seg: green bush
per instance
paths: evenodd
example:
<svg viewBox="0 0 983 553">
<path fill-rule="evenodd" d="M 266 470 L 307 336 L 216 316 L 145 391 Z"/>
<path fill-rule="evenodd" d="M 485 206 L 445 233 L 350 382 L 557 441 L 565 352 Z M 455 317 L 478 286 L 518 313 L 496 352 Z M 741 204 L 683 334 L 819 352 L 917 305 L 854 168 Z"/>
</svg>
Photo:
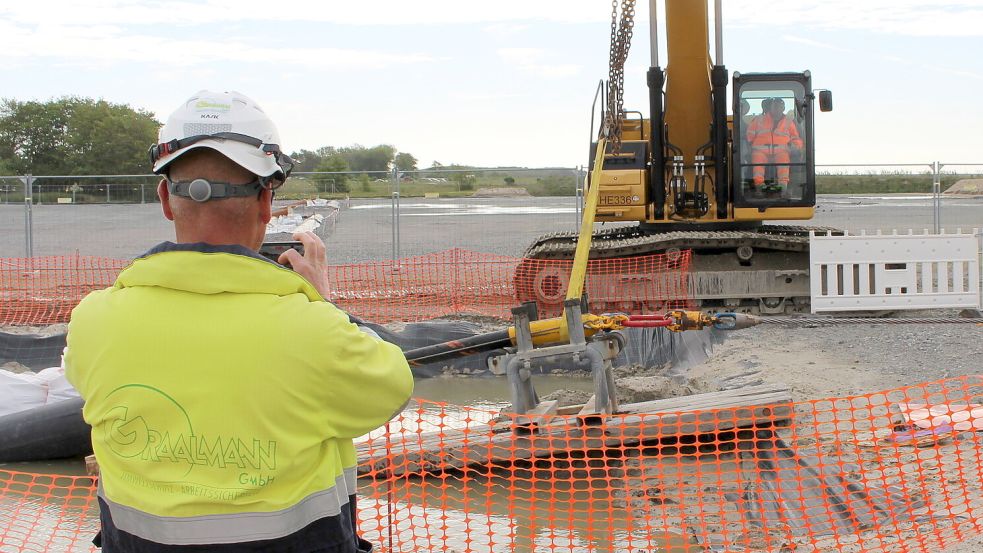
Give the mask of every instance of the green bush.
<svg viewBox="0 0 983 553">
<path fill-rule="evenodd" d="M 552 175 L 544 177 L 537 178 L 535 183 L 526 186 L 527 191 L 534 196 L 574 196 L 576 192 L 575 180 L 573 176 L 559 175 Z"/>
</svg>

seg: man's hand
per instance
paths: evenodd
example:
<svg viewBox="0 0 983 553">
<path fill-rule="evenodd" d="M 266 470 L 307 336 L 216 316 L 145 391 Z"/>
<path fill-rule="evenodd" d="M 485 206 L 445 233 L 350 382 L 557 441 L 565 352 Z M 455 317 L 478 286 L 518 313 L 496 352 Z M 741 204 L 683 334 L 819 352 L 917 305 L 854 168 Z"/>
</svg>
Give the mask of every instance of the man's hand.
<svg viewBox="0 0 983 553">
<path fill-rule="evenodd" d="M 323 241 L 312 231 L 296 233 L 292 235 L 293 239 L 302 242 L 305 252 L 303 256 L 294 249 L 289 249 L 279 256 L 277 262 L 283 265 L 288 266 L 311 282 L 317 290 L 323 297 L 327 298 L 330 288 L 327 273 L 327 264 L 325 247 Z"/>
</svg>

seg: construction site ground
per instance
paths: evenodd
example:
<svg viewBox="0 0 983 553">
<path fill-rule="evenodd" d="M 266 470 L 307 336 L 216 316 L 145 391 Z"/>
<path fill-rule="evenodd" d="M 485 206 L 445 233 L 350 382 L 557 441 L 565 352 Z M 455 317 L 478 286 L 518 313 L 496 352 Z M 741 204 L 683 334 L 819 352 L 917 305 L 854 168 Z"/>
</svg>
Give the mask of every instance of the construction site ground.
<svg viewBox="0 0 983 553">
<path fill-rule="evenodd" d="M 725 343 L 716 345 L 713 353 L 705 363 L 690 369 L 690 377 L 714 381 L 743 379 L 747 381 L 783 382 L 789 386 L 796 401 L 855 395 L 890 389 L 957 376 L 983 374 L 983 327 L 974 325 L 856 325 L 792 329 L 769 325 L 729 333 Z M 946 553 L 969 553 L 983 551 L 983 538 L 978 537 L 948 549 Z M 904 316 L 926 316 L 928 313 L 909 313 Z M 957 316 L 954 311 L 946 316 Z"/>
<path fill-rule="evenodd" d="M 840 326 L 790 328 L 774 325 L 765 325 L 726 333 L 722 342 L 717 340 L 705 361 L 675 370 L 677 378 L 668 380 L 668 368 L 628 367 L 616 371 L 622 398 L 629 401 L 647 400 L 664 395 L 683 395 L 732 387 L 770 383 L 786 383 L 796 402 L 871 393 L 950 377 L 983 373 L 983 328 L 975 325 L 887 325 L 849 324 Z M 430 399 L 482 408 L 505 405 L 507 393 L 505 386 L 489 386 L 488 379 L 454 375 L 419 381 L 418 394 Z M 569 375 L 538 377 L 540 391 L 569 404 L 589 395 L 589 379 Z M 506 322 L 484 317 L 462 317 L 481 331 L 498 330 Z M 968 553 L 980 551 L 983 538 L 977 537 L 947 549 L 944 553 Z M 919 317 L 958 316 L 957 311 L 911 313 L 903 316 Z M 31 328 L 32 334 L 63 330 L 63 324 L 48 328 Z M 37 472 L 52 472 L 49 463 L 38 463 Z M 31 464 L 18 464 L 17 470 L 31 471 Z M 926 489 L 929 497 L 934 490 Z M 971 509 L 981 509 L 976 503 Z"/>
<path fill-rule="evenodd" d="M 983 374 L 983 327 L 968 325 L 851 325 L 795 329 L 766 325 L 729 333 L 704 362 L 685 368 L 686 383 L 695 392 L 715 389 L 722 381 L 730 385 L 782 382 L 789 387 L 795 401 L 864 394 L 962 375 Z M 574 227 L 573 198 L 511 198 L 472 200 L 404 200 L 400 256 L 457 247 L 517 256 L 538 234 Z M 159 205 L 37 206 L 34 213 L 36 255 L 96 255 L 122 259 L 133 257 L 156 243 L 174 236 L 159 213 Z M 390 202 L 363 201 L 344 211 L 327 249 L 331 263 L 348 263 L 386 260 L 392 255 Z M 860 221 L 875 221 L 878 227 L 903 229 L 931 226 L 930 200 L 920 201 L 918 206 L 896 205 L 890 198 L 855 198 L 845 197 L 821 198 L 813 224 L 850 228 Z M 419 382 L 418 392 L 431 399 L 480 407 L 502 406 L 507 400 L 506 386 L 488 386 L 488 380 L 453 376 Z M 0 205 L 1 256 L 23 256 L 23 206 Z M 628 394 L 666 389 L 665 372 L 635 368 L 620 371 L 620 383 Z M 980 199 L 960 199 L 943 209 L 947 228 L 980 226 Z M 544 393 L 584 392 L 590 388 L 589 380 L 565 376 L 538 387 Z M 945 553 L 969 553 L 983 550 L 983 537 L 947 549 Z M 484 330 L 500 330 L 504 321 L 470 319 Z M 957 316 L 955 312 L 910 313 L 904 316 Z M 37 463 L 36 472 L 53 472 L 49 463 Z M 17 470 L 31 471 L 31 465 L 20 465 Z"/>
<path fill-rule="evenodd" d="M 616 370 L 621 401 L 644 401 L 667 395 L 693 394 L 728 387 L 750 386 L 765 383 L 785 383 L 796 402 L 865 394 L 958 376 L 983 374 L 983 327 L 970 324 L 945 325 L 911 324 L 884 325 L 848 324 L 839 326 L 789 328 L 775 325 L 764 325 L 726 333 L 723 341 L 715 343 L 706 361 L 677 371 L 679 378 L 669 379 L 667 369 L 631 367 Z M 538 379 L 545 398 L 557 399 L 563 404 L 582 402 L 590 394 L 588 381 L 581 383 L 567 377 L 548 377 Z M 977 537 L 947 549 L 944 553 L 976 553 L 983 547 L 983 537 Z M 958 317 L 957 310 L 905 313 L 895 317 Z M 476 406 L 491 406 L 507 397 L 481 397 L 481 392 L 464 400 Z M 487 331 L 498 329 L 495 321 L 469 318 Z M 941 454 L 958 455 L 959 442 L 942 447 Z M 436 383 L 420 386 L 425 393 L 449 388 Z M 983 509 L 981 497 L 978 492 L 969 508 L 977 512 Z M 924 489 L 927 498 L 940 492 L 943 480 L 939 480 L 939 489 Z M 455 388 L 462 389 L 461 376 L 451 376 Z M 436 400 L 455 402 L 451 397 L 429 397 Z M 963 439 L 981 440 L 983 435 L 975 434 Z M 488 391 L 492 389 L 483 384 L 476 384 Z M 936 517 L 940 513 L 925 513 Z"/>
<path fill-rule="evenodd" d="M 401 200 L 398 255 L 403 257 L 456 248 L 518 257 L 538 237 L 549 232 L 578 230 L 576 207 L 578 200 L 572 197 L 515 197 L 511 198 L 405 198 Z M 92 255 L 123 259 L 135 257 L 161 241 L 173 239 L 173 230 L 168 221 L 161 216 L 159 204 L 35 205 L 32 210 L 34 255 Z M 861 229 L 906 232 L 911 228 L 917 233 L 933 227 L 931 196 L 883 196 L 819 195 L 814 220 L 787 223 L 832 227 L 857 232 Z M 393 212 L 390 200 L 353 200 L 343 208 L 327 249 L 329 262 L 342 264 L 389 260 L 394 253 L 392 245 Z M 25 222 L 24 205 L 0 203 L 0 257 L 21 257 L 25 250 Z M 950 231 L 960 228 L 965 232 L 982 225 L 983 197 L 946 196 L 942 208 L 942 227 Z"/>
</svg>

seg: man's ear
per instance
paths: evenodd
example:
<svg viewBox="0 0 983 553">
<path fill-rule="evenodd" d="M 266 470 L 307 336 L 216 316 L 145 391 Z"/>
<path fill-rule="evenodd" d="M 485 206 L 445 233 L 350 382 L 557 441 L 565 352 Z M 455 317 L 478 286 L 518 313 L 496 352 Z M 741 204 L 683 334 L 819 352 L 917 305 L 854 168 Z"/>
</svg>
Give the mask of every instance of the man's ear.
<svg viewBox="0 0 983 553">
<path fill-rule="evenodd" d="M 167 188 L 167 180 L 162 178 L 157 187 L 157 193 L 160 200 L 163 213 L 166 219 L 174 222 L 174 216 L 169 203 L 169 192 Z"/>
<path fill-rule="evenodd" d="M 267 188 L 263 188 L 259 195 L 260 219 L 263 225 L 268 224 L 272 216 L 272 207 L 274 192 Z"/>
</svg>

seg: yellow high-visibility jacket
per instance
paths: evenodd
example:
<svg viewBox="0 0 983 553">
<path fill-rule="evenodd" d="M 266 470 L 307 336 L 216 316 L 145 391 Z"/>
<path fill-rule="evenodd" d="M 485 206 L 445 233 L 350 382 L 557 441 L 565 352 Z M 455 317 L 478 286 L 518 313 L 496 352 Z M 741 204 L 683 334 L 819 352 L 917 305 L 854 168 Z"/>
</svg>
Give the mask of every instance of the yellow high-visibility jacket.
<svg viewBox="0 0 983 553">
<path fill-rule="evenodd" d="M 99 497 L 108 506 L 114 527 L 140 538 L 162 544 L 228 544 L 285 537 L 320 519 L 335 517 L 347 509 L 356 487 L 356 454 L 351 440 L 384 424 L 405 405 L 413 389 L 412 375 L 400 348 L 361 332 L 343 312 L 324 300 L 306 279 L 241 247 L 164 243 L 123 269 L 113 287 L 91 293 L 72 311 L 65 362 L 66 375 L 85 401 L 83 416 L 92 428 L 92 443 L 101 471 Z"/>
</svg>

